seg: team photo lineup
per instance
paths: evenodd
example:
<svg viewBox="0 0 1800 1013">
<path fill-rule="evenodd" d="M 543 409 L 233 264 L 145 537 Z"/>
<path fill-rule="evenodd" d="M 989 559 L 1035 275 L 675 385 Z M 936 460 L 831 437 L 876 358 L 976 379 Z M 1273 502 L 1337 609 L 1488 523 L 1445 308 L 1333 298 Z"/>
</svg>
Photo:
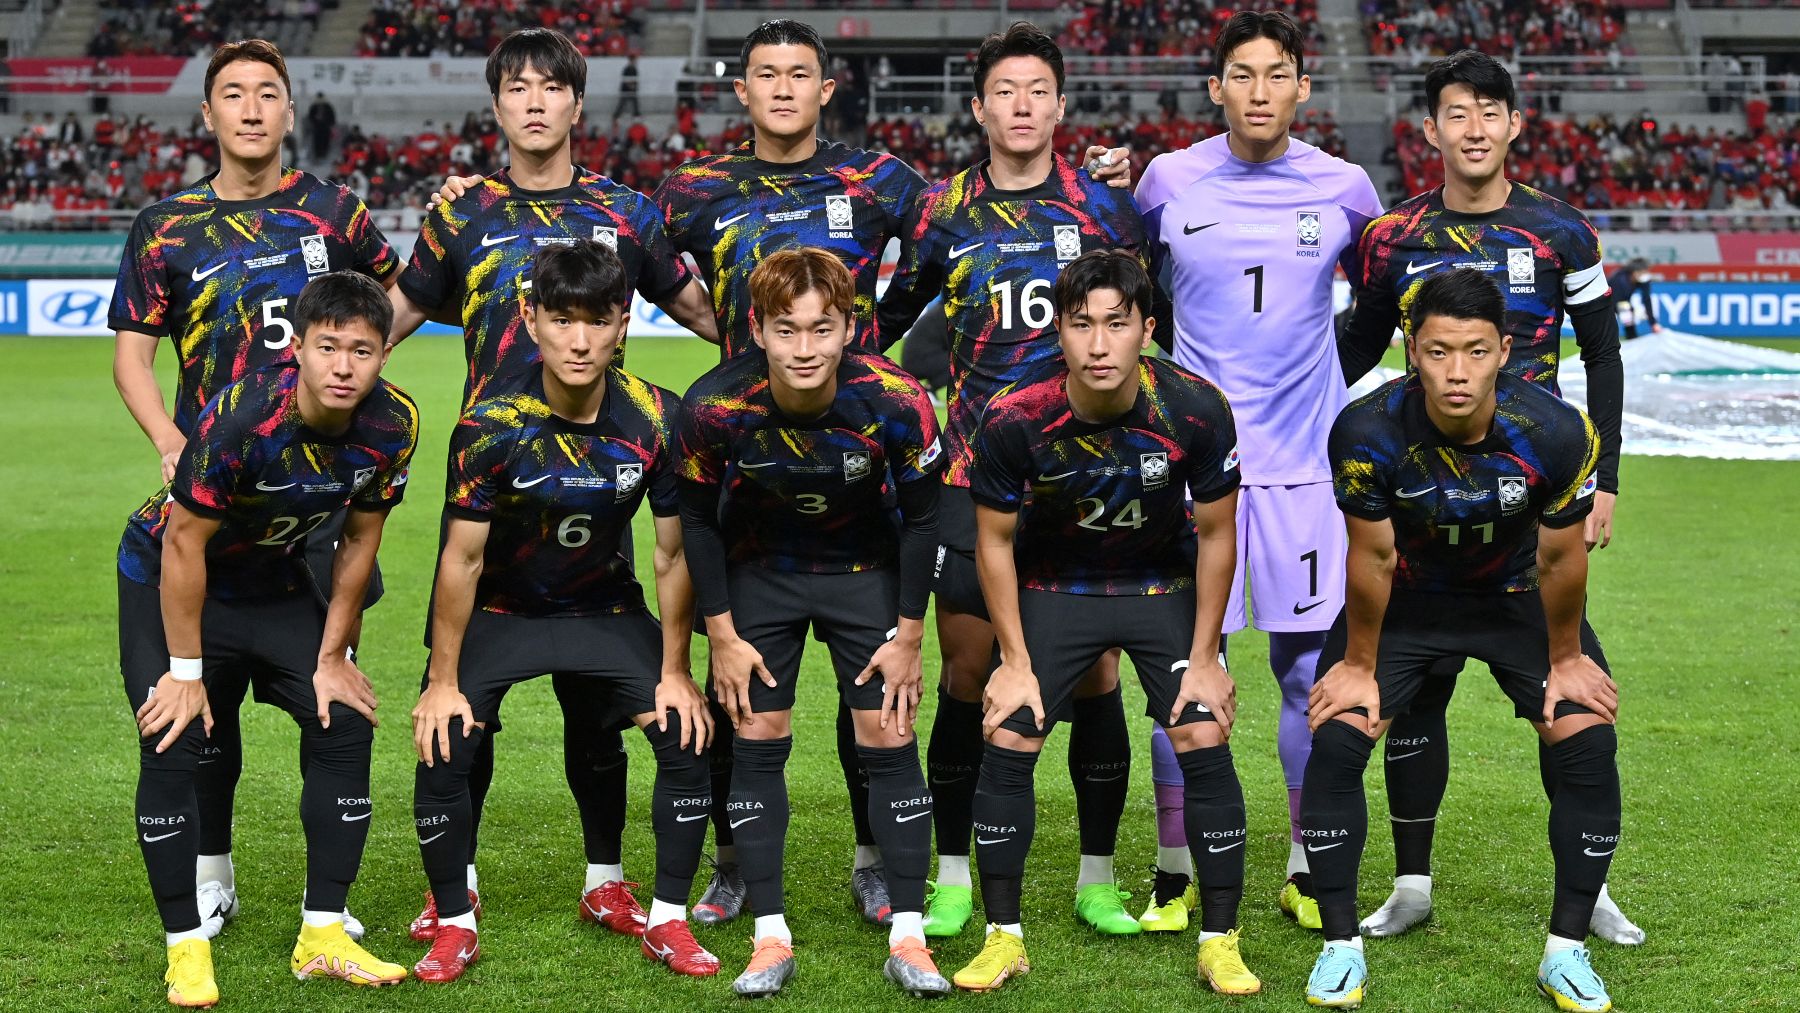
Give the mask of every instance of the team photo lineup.
<svg viewBox="0 0 1800 1013">
<path fill-rule="evenodd" d="M 118 398 L 143 436 L 115 562 L 118 665 L 138 741 L 131 825 L 141 857 L 107 1000 L 132 1008 L 302 1002 L 271 974 L 240 983 L 224 959 L 253 920 L 295 931 L 285 971 L 325 992 L 448 992 L 458 1005 L 549 1002 L 523 989 L 483 1000 L 482 971 L 624 945 L 657 976 L 655 1000 L 694 1006 L 770 997 L 838 1005 L 826 982 L 846 973 L 882 983 L 874 1003 L 953 997 L 1090 1009 L 1080 990 L 1136 961 L 1176 961 L 1185 989 L 1142 994 L 1142 1009 L 1225 1007 L 1235 998 L 1337 1009 L 1671 1008 L 1606 973 L 1647 941 L 1638 892 L 1687 890 L 1674 877 L 1608 881 L 1632 809 L 1621 783 L 1621 692 L 1604 646 L 1610 628 L 1662 620 L 1606 615 L 1589 583 L 1639 542 L 1612 548 L 1627 410 L 1627 339 L 1660 330 L 1643 260 L 1620 261 L 1581 209 L 1508 174 L 1508 153 L 1534 129 L 1509 63 L 1469 47 L 1430 60 L 1413 126 L 1437 184 L 1394 202 L 1359 164 L 1302 139 L 1314 26 L 1273 4 L 1218 16 L 1184 42 L 1224 126 L 1152 155 L 1084 126 L 1061 34 L 1009 16 L 969 54 L 967 106 L 948 111 L 976 152 L 933 182 L 905 157 L 832 139 L 835 56 L 809 19 L 762 14 L 720 79 L 747 124 L 741 141 L 626 182 L 583 160 L 590 43 L 548 26 L 502 32 L 485 54 L 485 107 L 506 153 L 497 171 L 438 179 L 407 250 L 354 188 L 297 167 L 291 136 L 308 97 L 277 42 L 247 37 L 209 42 L 199 119 L 218 159 L 137 209 L 104 313 Z M 1453 770 L 1489 769 L 1529 816 L 1534 854 L 1508 854 L 1505 884 L 1434 910 L 1434 844 Z M 491 788 L 546 756 L 568 785 L 543 808 L 577 816 L 580 830 L 483 822 Z M 1383 990 L 1411 961 L 1437 959 L 1510 986 L 1487 1006 Z M 461 335 L 461 390 L 421 390 L 396 378 L 449 328 Z M 666 363 L 635 305 L 707 343 L 697 380 Z M 281 768 L 286 824 L 247 826 L 250 764 Z M 509 939 L 492 915 L 510 906 L 577 916 L 582 933 Z M 536 863 L 483 892 L 496 833 L 524 833 Z M 423 900 L 411 921 L 357 902 L 377 875 Z M 406 785 L 380 770 L 403 753 L 412 770 L 412 845 L 372 828 L 406 807 Z M 265 881 L 300 917 L 241 902 L 237 877 Z M 297 868 L 262 868 L 263 842 L 292 832 Z M 1495 732 L 1468 746 L 1460 682 Z M 807 924 L 826 903 L 851 908 L 861 932 Z M 1687 703 L 1638 701 L 1660 737 Z M 1154 823 L 1127 816 L 1147 769 Z M 276 756 L 255 703 L 285 712 Z M 514 687 L 555 701 L 504 715 Z M 1038 775 L 1046 747 L 1067 753 L 1067 770 Z M 1454 936 L 1498 903 L 1480 941 Z M 1266 662 L 1275 683 L 1239 686 Z"/>
</svg>

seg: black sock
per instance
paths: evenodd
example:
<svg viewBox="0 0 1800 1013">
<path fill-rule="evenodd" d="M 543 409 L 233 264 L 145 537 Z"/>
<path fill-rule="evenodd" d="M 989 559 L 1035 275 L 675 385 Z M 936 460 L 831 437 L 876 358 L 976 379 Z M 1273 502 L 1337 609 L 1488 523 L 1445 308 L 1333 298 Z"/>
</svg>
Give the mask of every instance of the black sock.
<svg viewBox="0 0 1800 1013">
<path fill-rule="evenodd" d="M 224 855 L 232 851 L 235 792 L 241 776 L 243 755 L 240 712 L 248 678 L 227 677 L 208 681 L 208 701 L 214 720 L 212 732 L 204 738 L 195 781 L 196 798 L 199 809 L 199 855 Z"/>
<path fill-rule="evenodd" d="M 414 817 L 422 862 L 441 918 L 463 914 L 472 909 L 467 893 L 466 867 L 469 851 L 468 839 L 473 823 L 469 776 L 487 736 L 482 728 L 473 728 L 465 739 L 462 719 L 454 716 L 449 723 L 450 758 L 435 755 L 433 765 L 417 764 L 415 772 Z"/>
<path fill-rule="evenodd" d="M 980 888 L 987 919 L 996 924 L 1014 924 L 1021 920 L 1022 879 L 1036 824 L 1034 772 L 1039 753 L 1008 749 L 988 743 L 985 747 L 971 815 L 980 872 Z"/>
<path fill-rule="evenodd" d="M 1312 749 L 1305 773 L 1302 800 L 1302 839 L 1306 849 L 1326 940 L 1347 940 L 1357 937 L 1356 886 L 1358 868 L 1367 837 L 1367 807 L 1363 778 L 1375 741 L 1344 722 L 1333 719 L 1314 733 Z"/>
<path fill-rule="evenodd" d="M 1113 692 L 1095 697 L 1074 699 L 1068 754 L 1068 765 L 1076 801 L 1080 850 L 1082 855 L 1113 856 L 1130 785 L 1131 746 L 1122 703 L 1122 691 L 1116 687 Z"/>
<path fill-rule="evenodd" d="M 479 743 L 474 752 L 468 780 L 470 804 L 470 816 L 466 864 L 474 865 L 478 848 L 480 827 L 486 798 L 492 783 L 494 772 L 494 733 L 490 730 L 479 737 Z"/>
<path fill-rule="evenodd" d="M 606 700 L 595 680 L 578 676 L 552 675 L 553 688 L 563 714 L 564 774 L 579 811 L 587 863 L 617 865 L 622 860 L 622 837 L 626 821 L 627 757 L 619 729 L 602 727 Z"/>
<path fill-rule="evenodd" d="M 1185 893 L 1192 881 L 1186 873 L 1166 871 L 1159 867 L 1155 870 L 1153 891 L 1155 904 L 1161 907 L 1180 897 Z"/>
<path fill-rule="evenodd" d="M 713 803 L 706 757 L 680 745 L 681 727 L 679 714 L 669 713 L 667 730 L 659 731 L 654 722 L 643 729 L 656 757 L 657 768 L 652 796 L 652 822 L 656 848 L 654 898 L 686 907 L 705 840 L 708 819 Z"/>
<path fill-rule="evenodd" d="M 790 811 L 784 768 L 792 748 L 792 737 L 769 740 L 738 739 L 735 746 L 732 789 L 725 808 L 729 827 L 734 833 L 749 904 L 754 916 L 784 914 L 783 879 L 784 846 Z"/>
<path fill-rule="evenodd" d="M 1553 749 L 1540 738 L 1538 742 L 1538 752 L 1540 779 L 1548 801 L 1554 802 L 1558 780 L 1557 763 Z"/>
<path fill-rule="evenodd" d="M 1610 725 L 1594 725 L 1552 746 L 1558 779 L 1549 819 L 1549 837 L 1555 864 L 1555 898 L 1550 925 L 1551 934 L 1578 940 L 1586 938 L 1598 892 L 1604 886 L 1621 831 L 1621 791 L 1616 759 L 1616 729 Z"/>
<path fill-rule="evenodd" d="M 931 849 L 931 827 L 926 817 L 932 810 L 933 802 L 920 766 L 916 739 L 901 746 L 887 749 L 869 746 L 856 746 L 869 773 L 868 819 L 882 853 L 893 912 L 922 911 Z"/>
<path fill-rule="evenodd" d="M 1194 862 L 1201 901 L 1203 932 L 1228 932 L 1237 927 L 1238 911 L 1243 893 L 1247 832 L 1244 796 L 1228 745 L 1220 745 L 1177 753 L 1184 780 L 1184 825 Z"/>
<path fill-rule="evenodd" d="M 969 856 L 972 807 L 981 767 L 984 746 L 981 727 L 983 715 L 981 704 L 956 700 L 940 687 L 937 696 L 937 710 L 931 728 L 926 757 L 928 781 L 933 797 L 933 821 L 939 855 Z"/>
<path fill-rule="evenodd" d="M 1408 713 L 1395 719 L 1388 730 L 1384 751 L 1384 775 L 1395 854 L 1395 875 L 1430 875 L 1436 819 L 1449 779 L 1449 756 L 1445 710 L 1441 704 L 1447 704 L 1447 697 L 1415 703 Z"/>
<path fill-rule="evenodd" d="M 195 781 L 204 741 L 203 723 L 196 718 L 169 749 L 160 754 L 155 751 L 167 730 L 140 739 L 140 769 L 135 800 L 136 832 L 156 906 L 165 932 L 185 932 L 201 927 L 196 898 L 195 864 L 200 844 L 200 814 L 196 796 Z"/>
<path fill-rule="evenodd" d="M 300 811 L 307 844 L 306 910 L 333 912 L 344 910 L 349 889 L 356 877 L 369 830 L 372 807 L 370 796 L 370 770 L 373 729 L 366 718 L 342 704 L 331 704 L 330 728 L 323 728 L 311 714 L 301 724 L 301 735 L 309 750 L 308 768 L 302 789 Z"/>
<path fill-rule="evenodd" d="M 708 704 L 714 727 L 714 737 L 708 748 L 709 774 L 714 802 L 712 818 L 716 848 L 733 847 L 735 838 L 730 826 L 725 806 L 731 792 L 734 761 L 735 728 L 721 706 L 709 696 Z"/>
<path fill-rule="evenodd" d="M 878 843 L 871 827 L 869 812 L 869 802 L 871 795 L 871 773 L 860 754 L 855 738 L 854 722 L 850 709 L 840 695 L 836 725 L 837 752 L 846 785 L 854 829 L 855 841 L 858 846 L 870 846 Z"/>
</svg>

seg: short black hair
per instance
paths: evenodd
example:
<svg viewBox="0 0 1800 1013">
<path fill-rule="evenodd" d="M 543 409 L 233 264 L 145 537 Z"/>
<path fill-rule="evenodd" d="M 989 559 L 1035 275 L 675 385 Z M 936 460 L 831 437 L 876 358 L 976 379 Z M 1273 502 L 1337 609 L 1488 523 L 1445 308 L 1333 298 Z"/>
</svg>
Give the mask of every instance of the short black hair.
<svg viewBox="0 0 1800 1013">
<path fill-rule="evenodd" d="M 1447 87 L 1460 84 L 1469 87 L 1477 97 L 1500 102 L 1510 111 L 1518 108 L 1516 89 L 1510 72 L 1495 58 L 1477 50 L 1465 49 L 1435 61 L 1428 69 L 1425 80 L 1425 95 L 1430 116 L 1436 118 L 1441 92 Z"/>
<path fill-rule="evenodd" d="M 630 302 L 631 287 L 621 260 L 612 248 L 597 240 L 584 240 L 570 245 L 557 244 L 544 247 L 538 251 L 533 264 L 528 299 L 533 305 L 551 310 L 580 310 L 596 320 Z"/>
<path fill-rule="evenodd" d="M 1012 57 L 1037 57 L 1052 69 L 1058 96 L 1062 94 L 1065 78 L 1063 53 L 1053 37 L 1029 21 L 1016 21 L 1006 31 L 989 34 L 980 45 L 974 66 L 973 77 L 977 97 L 984 96 L 986 81 L 995 64 Z"/>
<path fill-rule="evenodd" d="M 752 51 L 759 46 L 797 45 L 811 47 L 817 55 L 822 76 L 828 65 L 828 54 L 824 43 L 817 30 L 807 23 L 792 19 L 783 18 L 766 21 L 759 25 L 746 36 L 740 52 L 740 74 L 747 75 Z"/>
<path fill-rule="evenodd" d="M 1499 335 L 1506 336 L 1505 317 L 1505 297 L 1497 283 L 1485 273 L 1473 269 L 1455 268 L 1435 274 L 1419 285 L 1412 295 L 1408 313 L 1408 334 L 1415 337 L 1429 317 L 1441 316 L 1459 320 L 1482 320 L 1491 323 Z"/>
<path fill-rule="evenodd" d="M 385 343 L 393 322 L 393 309 L 386 292 L 380 284 L 366 275 L 350 270 L 339 270 L 318 277 L 307 283 L 295 303 L 292 313 L 296 335 L 303 340 L 313 325 L 322 324 L 341 327 L 357 321 L 365 321 L 374 328 L 380 341 Z"/>
<path fill-rule="evenodd" d="M 508 35 L 489 55 L 486 65 L 486 78 L 492 96 L 497 98 L 504 83 L 522 74 L 528 67 L 533 68 L 553 82 L 571 87 L 577 98 L 584 97 L 588 62 L 569 38 L 561 32 L 547 28 L 531 28 L 516 31 Z"/>
<path fill-rule="evenodd" d="M 1092 291 L 1111 288 L 1122 293 L 1125 309 L 1136 308 L 1147 318 L 1152 315 L 1153 286 L 1149 276 L 1136 256 L 1122 250 L 1096 249 L 1082 255 L 1062 269 L 1055 284 L 1053 296 L 1058 315 L 1070 314 L 1081 310 L 1087 303 Z"/>
<path fill-rule="evenodd" d="M 1266 38 L 1275 42 L 1283 53 L 1294 60 L 1297 76 L 1305 74 L 1305 34 L 1295 20 L 1286 12 L 1269 10 L 1262 11 L 1244 10 L 1231 15 L 1216 37 L 1214 45 L 1214 74 L 1222 77 L 1231 54 L 1242 45 L 1259 38 Z"/>
</svg>

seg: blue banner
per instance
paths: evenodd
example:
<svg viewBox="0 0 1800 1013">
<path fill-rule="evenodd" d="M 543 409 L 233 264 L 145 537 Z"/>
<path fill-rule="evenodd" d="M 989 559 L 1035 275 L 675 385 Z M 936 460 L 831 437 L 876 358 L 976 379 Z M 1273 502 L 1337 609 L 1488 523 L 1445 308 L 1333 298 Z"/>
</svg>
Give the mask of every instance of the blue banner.
<svg viewBox="0 0 1800 1013">
<path fill-rule="evenodd" d="M 1800 283 L 1658 282 L 1653 285 L 1657 322 L 1670 329 L 1712 337 L 1739 338 L 1800 338 Z"/>
</svg>

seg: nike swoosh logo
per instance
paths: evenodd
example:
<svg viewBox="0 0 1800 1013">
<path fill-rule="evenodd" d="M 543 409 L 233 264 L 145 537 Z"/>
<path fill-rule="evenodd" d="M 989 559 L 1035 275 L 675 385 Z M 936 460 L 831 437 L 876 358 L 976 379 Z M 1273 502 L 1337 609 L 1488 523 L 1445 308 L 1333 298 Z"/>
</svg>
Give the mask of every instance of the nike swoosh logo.
<svg viewBox="0 0 1800 1013">
<path fill-rule="evenodd" d="M 282 491 L 293 487 L 299 483 L 291 482 L 285 485 L 273 486 L 267 484 L 260 480 L 255 484 L 258 490 L 271 492 Z"/>
<path fill-rule="evenodd" d="M 1198 226 L 1184 225 L 1183 230 L 1184 235 L 1191 235 L 1220 224 L 1217 222 Z"/>
<path fill-rule="evenodd" d="M 525 489 L 536 485 L 546 480 L 552 476 L 545 474 L 529 481 L 521 481 L 520 477 L 515 477 L 512 483 L 514 488 L 519 489 Z"/>
<path fill-rule="evenodd" d="M 774 466 L 777 462 L 769 462 L 753 463 L 740 460 L 738 464 L 741 469 L 748 470 L 754 470 Z"/>
<path fill-rule="evenodd" d="M 1441 265 L 1445 262 L 1441 260 L 1424 264 L 1416 264 L 1410 263 L 1406 266 L 1405 273 L 1408 277 Z"/>
<path fill-rule="evenodd" d="M 352 822 L 367 819 L 372 813 L 366 812 L 359 815 L 353 816 L 347 813 L 341 814 L 341 820 L 345 822 Z"/>
<path fill-rule="evenodd" d="M 1317 846 L 1310 844 L 1306 845 L 1309 852 L 1316 852 L 1326 850 L 1340 846 L 1345 843 L 1340 841 L 1335 843 L 1321 846 Z"/>
<path fill-rule="evenodd" d="M 1072 470 L 1055 475 L 1041 474 L 1037 477 L 1039 482 L 1051 482 L 1058 481 L 1076 474 L 1076 470 Z"/>
<path fill-rule="evenodd" d="M 419 843 L 423 845 L 429 844 L 438 839 L 446 835 L 448 831 L 443 831 L 429 838 L 422 839 Z"/>
<path fill-rule="evenodd" d="M 1209 853 L 1220 853 L 1231 850 L 1242 845 L 1244 841 L 1239 841 L 1232 844 L 1222 847 L 1208 845 Z"/>
<path fill-rule="evenodd" d="M 519 234 L 514 234 L 495 238 L 488 235 L 484 234 L 479 244 L 484 248 L 493 246 L 519 238 Z"/>
<path fill-rule="evenodd" d="M 923 817 L 931 814 L 931 810 L 895 817 L 895 822 L 902 823 Z"/>
<path fill-rule="evenodd" d="M 1086 779 L 1088 783 L 1104 783 L 1119 780 L 1123 778 L 1123 774 L 1106 777 L 1091 777 Z"/>
<path fill-rule="evenodd" d="M 1303 607 L 1297 602 L 1293 607 L 1293 614 L 1297 616 L 1302 615 L 1323 604 L 1323 600 L 1309 604 Z"/>
<path fill-rule="evenodd" d="M 986 839 L 977 837 L 976 842 L 979 845 L 990 845 L 1005 842 L 1012 838 Z"/>
<path fill-rule="evenodd" d="M 146 843 L 152 843 L 173 837 L 178 835 L 183 831 L 175 831 L 170 833 L 154 836 L 144 835 L 142 840 Z"/>
<path fill-rule="evenodd" d="M 733 224 L 748 217 L 750 213 L 747 212 L 728 219 L 722 218 L 716 218 L 714 225 L 715 231 L 721 231 Z"/>
<path fill-rule="evenodd" d="M 734 830 L 740 826 L 756 819 L 760 818 L 760 815 L 755 815 L 739 820 L 734 820 L 729 823 L 730 828 Z"/>
<path fill-rule="evenodd" d="M 1435 485 L 1410 491 L 1402 490 L 1398 491 L 1396 495 L 1402 499 L 1410 499 L 1422 496 L 1435 490 Z"/>
<path fill-rule="evenodd" d="M 977 242 L 960 248 L 954 247 L 950 250 L 948 255 L 949 259 L 954 260 L 973 250 L 985 245 L 985 242 Z"/>
<path fill-rule="evenodd" d="M 934 784 L 949 784 L 956 783 L 968 780 L 968 775 L 952 778 L 940 778 L 933 781 Z"/>
<path fill-rule="evenodd" d="M 702 813 L 693 815 L 678 815 L 676 818 L 678 822 L 690 822 L 707 818 L 708 814 Z"/>
<path fill-rule="evenodd" d="M 191 277 L 194 282 L 198 282 L 222 270 L 227 266 L 229 262 L 223 262 L 203 271 L 196 267 L 191 272 Z"/>
<path fill-rule="evenodd" d="M 1584 854 L 1590 857 L 1604 857 L 1613 854 L 1617 848 L 1602 852 L 1596 852 L 1590 849 L 1584 848 Z"/>
<path fill-rule="evenodd" d="M 1390 754 L 1385 757 L 1386 760 L 1391 762 L 1422 754 L 1423 750 L 1416 750 L 1410 752 L 1399 754 Z"/>
</svg>

